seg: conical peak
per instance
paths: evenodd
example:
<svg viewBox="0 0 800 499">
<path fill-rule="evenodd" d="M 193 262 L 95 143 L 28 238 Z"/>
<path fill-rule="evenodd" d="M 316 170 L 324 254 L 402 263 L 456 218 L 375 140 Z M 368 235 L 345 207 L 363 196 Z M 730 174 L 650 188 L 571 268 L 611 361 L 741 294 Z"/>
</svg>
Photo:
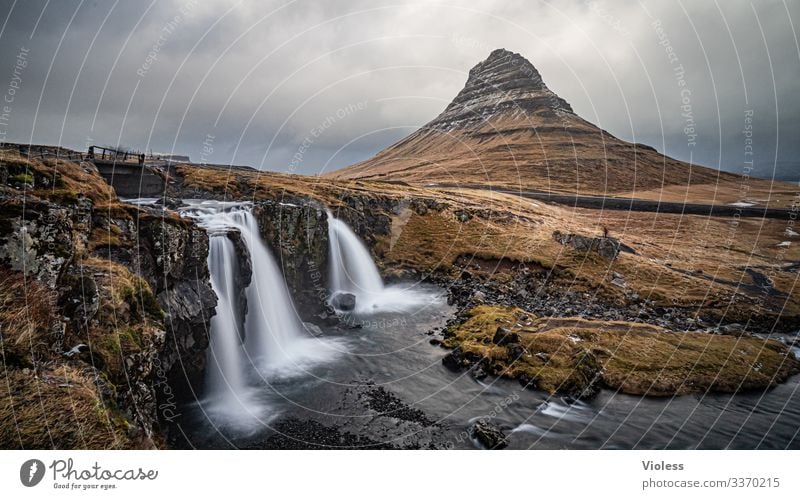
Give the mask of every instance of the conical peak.
<svg viewBox="0 0 800 499">
<path fill-rule="evenodd" d="M 528 88 L 532 90 L 542 90 L 546 88 L 538 71 L 528 60 L 519 54 L 501 48 L 492 51 L 488 58 L 474 66 L 470 71 L 466 86 L 475 85 L 487 86 L 507 90 L 515 88 Z"/>
<path fill-rule="evenodd" d="M 489 56 L 471 69 L 465 86 L 441 114 L 423 128 L 427 129 L 448 130 L 481 127 L 487 120 L 504 116 L 520 116 L 524 114 L 534 113 L 555 116 L 559 113 L 573 113 L 571 106 L 564 100 L 548 89 L 536 68 L 529 61 L 519 54 L 503 49 L 496 49 Z"/>
</svg>

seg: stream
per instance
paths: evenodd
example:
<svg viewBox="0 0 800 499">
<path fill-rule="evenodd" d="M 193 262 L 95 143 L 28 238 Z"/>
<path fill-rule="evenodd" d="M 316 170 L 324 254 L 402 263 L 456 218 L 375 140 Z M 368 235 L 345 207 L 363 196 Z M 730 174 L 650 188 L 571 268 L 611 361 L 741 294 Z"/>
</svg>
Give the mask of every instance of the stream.
<svg viewBox="0 0 800 499">
<path fill-rule="evenodd" d="M 445 304 L 437 303 L 408 314 L 382 314 L 369 317 L 370 324 L 360 328 L 326 332 L 324 337 L 337 339 L 343 350 L 332 360 L 264 381 L 261 393 L 263 413 L 247 428 L 229 428 L 211 421 L 198 403 L 186 405 L 180 426 L 186 437 L 177 446 L 198 448 L 273 447 L 265 443 L 281 428 L 280 422 L 286 418 L 316 421 L 327 427 L 364 436 L 373 441 L 399 447 L 476 448 L 480 446 L 469 437 L 468 427 L 479 418 L 487 418 L 510 436 L 510 449 L 723 449 L 765 449 L 800 448 L 800 389 L 800 375 L 777 387 L 761 393 L 654 398 L 624 395 L 605 390 L 589 402 L 572 402 L 523 387 L 515 381 L 491 377 L 478 382 L 468 372 L 454 373 L 440 363 L 447 350 L 430 344 L 429 329 L 442 326 L 453 311 Z M 398 417 L 379 417 L 358 395 L 368 381 L 392 393 L 408 407 L 421 410 L 433 425 L 408 422 L 401 410 Z"/>
</svg>

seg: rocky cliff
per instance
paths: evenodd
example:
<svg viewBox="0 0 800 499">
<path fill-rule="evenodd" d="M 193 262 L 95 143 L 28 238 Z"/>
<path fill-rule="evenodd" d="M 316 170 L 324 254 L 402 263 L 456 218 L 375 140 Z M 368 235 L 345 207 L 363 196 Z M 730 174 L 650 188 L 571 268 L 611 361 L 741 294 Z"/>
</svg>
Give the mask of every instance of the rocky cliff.
<svg viewBox="0 0 800 499">
<path fill-rule="evenodd" d="M 326 309 L 324 305 L 328 297 L 328 264 L 329 244 L 326 205 L 315 198 L 290 196 L 278 201 L 263 201 L 255 203 L 254 214 L 258 219 L 262 237 L 274 252 L 301 315 L 307 320 L 313 321 Z M 388 214 L 397 210 L 397 202 L 391 199 L 370 197 L 344 196 L 339 199 L 340 205 L 333 208 L 336 216 L 347 222 L 372 251 L 377 261 L 381 261 L 385 255 L 392 222 Z"/>
<path fill-rule="evenodd" d="M 148 212 L 120 202 L 90 163 L 76 163 L 59 159 L 33 160 L 4 149 L 0 154 L 0 207 L 0 273 L 4 283 L 0 308 L 0 340 L 5 367 L 3 385 L 11 388 L 0 393 L 0 417 L 7 422 L 0 427 L 1 448 L 120 448 L 161 446 L 181 393 L 181 379 L 196 381 L 204 366 L 208 322 L 217 299 L 209 286 L 206 262 L 208 247 L 205 232 L 173 214 Z"/>
</svg>

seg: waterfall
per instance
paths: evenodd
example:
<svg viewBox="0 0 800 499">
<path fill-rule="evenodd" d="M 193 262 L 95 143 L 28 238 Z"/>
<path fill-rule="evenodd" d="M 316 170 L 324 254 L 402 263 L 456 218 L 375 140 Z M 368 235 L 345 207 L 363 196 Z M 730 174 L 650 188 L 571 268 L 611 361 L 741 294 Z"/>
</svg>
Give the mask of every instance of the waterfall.
<svg viewBox="0 0 800 499">
<path fill-rule="evenodd" d="M 335 218 L 332 213 L 328 211 L 328 225 L 330 252 L 330 280 L 332 293 L 345 292 L 354 294 L 358 298 L 378 295 L 384 291 L 384 285 L 377 268 L 365 246 L 345 223 Z"/>
<path fill-rule="evenodd" d="M 233 406 L 245 390 L 243 353 L 240 341 L 239 323 L 236 319 L 237 313 L 236 297 L 238 292 L 234 285 L 234 266 L 236 254 L 233 244 L 225 234 L 217 234 L 210 237 L 209 246 L 208 264 L 211 276 L 211 285 L 218 298 L 216 313 L 211 319 L 210 326 L 212 332 L 208 357 L 208 366 L 206 374 L 207 391 L 210 398 L 220 405 Z"/>
<path fill-rule="evenodd" d="M 437 302 L 441 299 L 440 294 L 420 289 L 414 284 L 407 286 L 397 285 L 385 287 L 376 265 L 364 244 L 346 223 L 336 218 L 328 210 L 329 262 L 330 305 L 336 305 L 336 296 L 345 292 L 355 296 L 355 308 L 351 311 L 360 315 L 381 312 L 400 312 Z"/>
<path fill-rule="evenodd" d="M 212 286 L 218 297 L 217 311 L 210 324 L 210 344 L 207 375 L 208 399 L 229 406 L 233 399 L 270 377 L 293 375 L 337 355 L 343 348 L 333 339 L 313 338 L 299 318 L 284 278 L 269 248 L 260 237 L 258 223 L 252 213 L 250 203 L 186 200 L 188 207 L 181 211 L 183 215 L 195 219 L 210 235 L 210 247 L 208 261 Z M 241 289 L 236 288 L 234 277 L 238 269 L 236 263 L 246 255 L 237 255 L 235 246 L 229 237 L 229 232 L 238 232 L 249 256 L 251 271 L 250 283 L 243 293 L 248 305 L 246 317 L 239 317 Z"/>
<path fill-rule="evenodd" d="M 282 274 L 271 253 L 260 237 L 256 219 L 249 210 L 241 210 L 233 213 L 234 225 L 241 232 L 243 240 L 250 254 L 252 269 L 252 281 L 247 290 L 247 302 L 251 304 L 245 325 L 245 348 L 250 357 L 263 365 L 272 366 L 283 364 L 291 360 L 297 340 L 302 338 L 302 326 L 297 316 L 293 302 Z"/>
</svg>

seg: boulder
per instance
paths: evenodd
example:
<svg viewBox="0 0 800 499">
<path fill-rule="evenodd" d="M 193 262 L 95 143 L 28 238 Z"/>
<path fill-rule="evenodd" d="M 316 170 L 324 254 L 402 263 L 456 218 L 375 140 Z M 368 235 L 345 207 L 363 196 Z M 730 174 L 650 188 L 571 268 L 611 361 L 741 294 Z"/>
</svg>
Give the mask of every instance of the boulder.
<svg viewBox="0 0 800 499">
<path fill-rule="evenodd" d="M 510 444 L 508 437 L 504 434 L 502 430 L 495 425 L 487 421 L 480 420 L 472 426 L 471 431 L 472 437 L 478 440 L 485 448 L 494 450 L 506 448 Z"/>
<path fill-rule="evenodd" d="M 443 357 L 442 362 L 444 366 L 453 371 L 459 371 L 464 367 L 465 363 L 459 348 L 456 348 Z"/>
<path fill-rule="evenodd" d="M 520 339 L 518 334 L 510 331 L 503 326 L 498 327 L 494 336 L 492 340 L 493 343 L 498 345 L 503 346 L 514 343 L 519 343 Z"/>
<path fill-rule="evenodd" d="M 569 246 L 578 251 L 586 253 L 591 252 L 595 253 L 604 258 L 610 260 L 616 259 L 620 251 L 621 246 L 619 240 L 608 236 L 596 237 L 590 237 L 577 234 L 565 234 L 558 231 L 554 231 L 553 236 L 554 240 L 563 245 Z"/>
<path fill-rule="evenodd" d="M 486 364 L 483 362 L 476 364 L 473 368 L 471 372 L 472 375 L 476 380 L 480 380 L 484 379 L 488 376 L 488 372 L 486 370 Z"/>
<path fill-rule="evenodd" d="M 160 198 L 155 202 L 156 205 L 160 205 L 167 209 L 176 210 L 182 206 L 186 206 L 182 199 L 178 198 L 170 197 L 166 197 Z"/>
<path fill-rule="evenodd" d="M 468 222 L 472 217 L 472 216 L 468 211 L 464 210 L 458 210 L 454 212 L 454 214 L 457 220 L 462 223 Z"/>
<path fill-rule="evenodd" d="M 626 288 L 627 284 L 625 280 L 623 275 L 622 275 L 617 272 L 612 272 L 611 279 L 611 284 L 622 288 Z"/>
<path fill-rule="evenodd" d="M 313 336 L 318 337 L 323 336 L 324 334 L 321 328 L 315 324 L 308 322 L 304 322 L 303 325 L 306 330 Z"/>
<path fill-rule="evenodd" d="M 350 293 L 346 293 L 342 292 L 334 295 L 331 300 L 331 305 L 337 310 L 346 312 L 355 310 L 356 298 L 354 294 Z"/>
<path fill-rule="evenodd" d="M 514 343 L 508 345 L 508 361 L 511 363 L 515 362 L 518 359 L 522 357 L 525 353 L 525 349 L 520 344 Z"/>
</svg>

